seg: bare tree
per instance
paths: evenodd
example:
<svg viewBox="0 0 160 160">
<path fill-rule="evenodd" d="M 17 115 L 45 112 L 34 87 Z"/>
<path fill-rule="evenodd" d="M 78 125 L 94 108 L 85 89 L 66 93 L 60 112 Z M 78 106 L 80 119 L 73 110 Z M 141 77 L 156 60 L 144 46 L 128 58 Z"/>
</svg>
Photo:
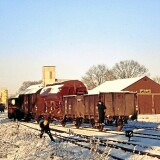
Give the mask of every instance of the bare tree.
<svg viewBox="0 0 160 160">
<path fill-rule="evenodd" d="M 86 73 L 84 77 L 82 77 L 83 84 L 84 82 L 87 85 L 88 89 L 92 89 L 106 81 L 109 80 L 113 79 L 112 72 L 103 64 L 101 65 L 93 66 L 89 68 L 89 69 Z"/>
<path fill-rule="evenodd" d="M 20 87 L 18 91 L 19 93 L 23 91 L 27 88 L 32 85 L 41 84 L 42 82 L 42 80 L 38 81 L 24 81 L 21 87 Z"/>
<path fill-rule="evenodd" d="M 160 84 L 160 76 L 157 76 L 153 78 L 154 81 Z"/>
<path fill-rule="evenodd" d="M 140 65 L 137 61 L 131 60 L 127 60 L 123 61 L 119 61 L 121 62 L 115 64 L 115 65 L 112 69 L 113 74 L 115 79 L 131 78 L 134 77 L 142 76 L 146 74 L 147 74 L 148 70 L 144 65 Z"/>
</svg>

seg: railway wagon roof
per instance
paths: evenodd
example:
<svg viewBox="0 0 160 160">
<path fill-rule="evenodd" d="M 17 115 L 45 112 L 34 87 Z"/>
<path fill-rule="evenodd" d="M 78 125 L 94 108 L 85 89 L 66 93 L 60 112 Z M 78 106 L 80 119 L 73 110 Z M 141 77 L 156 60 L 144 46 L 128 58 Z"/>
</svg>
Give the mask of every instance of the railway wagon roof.
<svg viewBox="0 0 160 160">
<path fill-rule="evenodd" d="M 46 95 L 51 94 L 58 93 L 60 88 L 64 86 L 63 84 L 58 84 L 60 85 L 47 86 L 42 89 L 40 93 L 42 95 Z"/>
<path fill-rule="evenodd" d="M 32 85 L 30 86 L 25 90 L 18 95 L 21 95 L 32 94 L 37 93 L 41 88 L 42 90 L 43 86 L 42 84 L 38 84 L 36 85 Z"/>
</svg>

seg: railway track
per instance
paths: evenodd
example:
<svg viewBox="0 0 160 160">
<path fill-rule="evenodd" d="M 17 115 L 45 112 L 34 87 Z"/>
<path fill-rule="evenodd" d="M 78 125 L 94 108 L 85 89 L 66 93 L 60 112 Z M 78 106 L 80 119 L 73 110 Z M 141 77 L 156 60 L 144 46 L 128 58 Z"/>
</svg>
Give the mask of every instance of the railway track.
<svg viewBox="0 0 160 160">
<path fill-rule="evenodd" d="M 82 140 L 82 136 L 80 140 L 79 137 L 77 138 L 74 137 L 61 135 L 62 134 L 56 134 L 59 133 L 64 133 L 69 135 L 72 133 L 67 133 L 67 132 L 55 129 L 50 129 L 55 132 L 57 132 L 51 135 L 53 135 L 53 136 L 61 140 L 58 142 L 68 142 L 81 147 L 85 148 L 90 150 L 92 148 L 87 144 L 90 142 L 88 137 L 84 137 L 83 138 Z M 121 158 L 110 154 L 108 156 L 114 158 L 112 159 L 121 160 L 125 160 Z M 21 124 L 23 123 L 20 124 L 31 129 L 33 129 L 37 131 L 39 131 L 39 129 L 29 126 L 25 124 Z M 104 152 L 102 150 L 98 149 L 97 152 L 101 154 L 104 154 Z M 77 135 L 75 136 L 77 137 Z M 85 139 L 87 138 L 87 140 Z M 107 152 L 106 154 L 107 156 Z"/>
<path fill-rule="evenodd" d="M 143 138 L 147 138 L 145 139 L 149 138 L 148 139 L 160 140 L 160 130 L 159 133 L 155 134 L 144 133 L 142 132 L 143 133 L 139 132 L 134 132 L 133 135 L 134 133 L 134 137 Z M 118 132 L 105 129 L 104 128 L 103 133 L 115 134 L 116 135 L 121 135 L 125 136 L 125 133 L 123 132 Z M 94 132 L 93 131 L 98 133 L 100 132 L 96 129 L 89 128 L 85 127 L 84 128 L 82 127 L 83 128 L 79 128 L 90 132 Z M 61 128 L 62 127 L 57 125 L 56 127 L 59 128 L 57 127 Z M 72 124 L 71 126 L 72 130 L 74 127 Z M 157 132 L 159 131 L 157 130 L 156 130 Z"/>
<path fill-rule="evenodd" d="M 159 159 L 160 159 L 160 154 L 152 153 L 151 150 L 151 148 L 148 146 L 137 144 L 130 142 L 124 141 L 120 141 L 106 138 L 94 137 L 94 143 L 98 143 L 101 149 L 100 149 L 96 151 L 102 154 L 103 154 L 104 149 L 107 147 L 111 148 L 112 149 L 120 149 L 125 153 L 135 154 L 140 155 L 147 155 L 151 157 L 155 157 Z M 74 144 L 84 148 L 91 149 L 91 148 L 89 145 L 92 138 L 93 140 L 93 136 L 84 135 L 76 133 L 75 133 L 74 129 L 70 129 L 67 131 L 55 128 L 51 128 L 51 130 L 55 132 L 53 135 L 54 136 L 62 140 L 63 141 L 67 141 Z M 115 159 L 122 160 L 123 158 L 115 156 L 111 154 L 109 154 L 109 156 Z M 20 124 L 30 128 L 36 130 L 40 130 L 33 127 L 27 125 L 23 123 L 24 124 Z M 62 134 L 65 133 L 65 135 Z M 150 151 L 146 151 L 149 150 L 150 150 Z M 136 149 L 137 148 L 139 149 Z"/>
<path fill-rule="evenodd" d="M 105 148 L 108 147 L 115 150 L 117 149 L 122 151 L 127 154 L 127 153 L 136 155 L 146 155 L 152 157 L 150 158 L 155 157 L 159 159 L 160 159 L 160 154 L 149 152 L 153 149 L 149 146 L 136 143 L 138 142 L 133 141 L 127 142 L 128 139 L 123 141 L 121 140 L 116 140 L 116 135 L 114 139 L 104 138 L 103 138 L 100 136 L 92 137 L 94 136 L 88 136 L 89 134 L 87 133 L 92 132 L 100 133 L 97 129 L 85 128 L 75 129 L 75 126 L 73 126 L 68 128 L 66 127 L 68 126 L 62 128 L 69 129 L 66 131 L 61 129 L 62 127 L 57 126 L 53 125 L 53 129 L 51 124 L 51 128 L 53 135 L 53 136 L 57 137 L 61 142 L 66 141 L 70 143 L 72 143 L 76 145 L 90 150 L 92 149 L 90 145 L 89 145 L 93 139 L 94 142 L 92 142 L 98 144 L 100 149 L 97 149 L 97 152 L 101 154 L 105 154 L 104 153 Z M 159 141 L 160 139 L 158 133 L 157 134 L 139 133 L 134 133 L 134 137 L 141 138 L 157 140 Z M 20 125 L 22 125 L 31 129 L 33 129 L 39 132 L 39 127 L 38 125 L 34 123 L 34 125 L 38 127 L 36 127 L 30 126 L 31 123 L 20 122 Z M 110 134 L 119 135 L 125 137 L 125 133 L 121 132 L 103 131 L 105 132 L 101 132 L 105 134 Z M 114 159 L 122 160 L 125 158 L 121 157 L 120 157 L 111 153 L 105 153 L 107 155 L 113 158 Z M 7 119 L 3 119 L 2 118 L 1 123 L 7 123 L 12 120 Z M 81 130 L 85 131 L 86 133 L 82 135 L 77 132 Z M 7 142 L 2 142 L 5 143 Z M 119 152 L 118 150 L 117 153 Z"/>
</svg>

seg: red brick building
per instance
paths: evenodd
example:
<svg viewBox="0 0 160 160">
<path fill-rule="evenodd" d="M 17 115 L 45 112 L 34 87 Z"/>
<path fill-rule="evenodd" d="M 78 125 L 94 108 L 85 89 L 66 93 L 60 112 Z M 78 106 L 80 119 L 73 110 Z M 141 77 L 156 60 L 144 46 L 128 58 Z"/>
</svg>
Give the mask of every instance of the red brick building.
<svg viewBox="0 0 160 160">
<path fill-rule="evenodd" d="M 130 78 L 126 79 L 120 79 L 111 81 L 107 81 L 93 89 L 94 90 L 89 91 L 89 93 L 108 92 L 128 91 L 138 92 L 137 93 L 137 109 L 140 115 L 141 114 L 160 114 L 160 85 L 148 77 L 147 76 L 143 76 L 143 77 Z"/>
</svg>

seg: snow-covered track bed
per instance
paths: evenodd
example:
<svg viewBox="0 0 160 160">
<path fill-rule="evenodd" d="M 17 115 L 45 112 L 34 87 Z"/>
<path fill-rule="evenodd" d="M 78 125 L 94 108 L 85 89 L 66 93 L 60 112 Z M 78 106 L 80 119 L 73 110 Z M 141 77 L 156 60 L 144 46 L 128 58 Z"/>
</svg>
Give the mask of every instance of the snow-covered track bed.
<svg viewBox="0 0 160 160">
<path fill-rule="evenodd" d="M 55 136 L 63 141 L 68 141 L 71 143 L 73 143 L 82 147 L 87 148 L 91 150 L 91 142 L 94 138 L 94 145 L 97 145 L 98 147 L 97 152 L 103 154 L 104 151 L 108 146 L 109 150 L 113 150 L 115 151 L 113 153 L 118 152 L 118 154 L 120 150 L 124 154 L 141 155 L 147 155 L 151 157 L 155 157 L 159 159 L 160 159 L 160 154 L 158 154 L 159 151 L 156 152 L 157 148 L 160 149 L 160 148 L 157 147 L 153 147 L 141 144 L 136 141 L 132 141 L 132 139 L 129 143 L 127 137 L 125 137 L 124 133 L 114 132 L 109 132 L 111 133 L 105 132 L 97 132 L 85 129 L 84 128 L 80 129 L 73 128 L 73 127 L 70 129 L 63 127 L 59 127 L 52 125 L 51 128 L 52 132 L 53 130 L 54 132 L 53 136 Z M 117 157 L 117 154 L 116 156 L 113 154 L 112 156 L 112 151 L 111 151 L 109 155 L 111 157 L 115 159 L 123 159 L 123 157 Z M 119 136 L 123 136 L 124 137 L 120 139 L 119 141 L 117 136 L 113 136 L 112 134 L 115 134 Z M 110 134 L 110 138 L 106 138 L 108 137 L 108 134 Z M 119 151 L 116 151 L 114 150 L 118 150 Z M 35 126 L 37 126 L 36 123 Z"/>
<path fill-rule="evenodd" d="M 138 129 L 131 126 L 129 127 L 124 127 L 126 131 L 127 130 L 133 130 L 134 137 L 139 137 L 151 139 L 160 140 L 160 131 L 159 129 L 151 128 L 150 129 L 138 128 Z M 104 127 L 103 132 L 107 132 L 111 134 L 116 134 L 125 135 L 125 131 L 123 132 L 117 132 L 113 130 L 105 128 Z M 83 130 L 81 129 L 89 131 L 91 132 L 100 133 L 98 130 L 99 129 L 94 129 L 90 127 L 83 127 L 83 126 L 78 129 Z M 75 129 L 75 126 L 73 125 L 66 125 L 65 128 L 71 129 Z M 52 125 L 54 126 L 59 130 L 61 130 L 62 126 L 60 125 Z"/>
<path fill-rule="evenodd" d="M 100 159 L 104 159 L 102 157 L 109 157 L 113 159 L 121 160 L 125 160 L 124 159 L 119 157 L 115 155 L 112 155 L 108 152 L 110 152 L 110 148 L 108 148 L 108 145 L 100 143 L 99 145 L 96 139 L 96 142 L 95 139 L 93 141 L 93 137 L 85 136 L 72 133 L 73 132 L 69 130 L 69 132 L 56 129 L 51 128 L 52 132 L 52 135 L 56 138 L 58 138 L 58 142 L 57 140 L 56 143 L 65 143 L 63 142 L 71 143 L 80 147 L 85 148 L 89 150 L 91 150 L 91 152 L 96 152 L 101 155 L 101 157 Z M 29 123 L 21 123 L 21 125 L 22 125 L 29 128 L 34 130 L 39 131 L 39 129 L 37 129 L 37 125 L 35 124 L 34 124 L 35 126 L 34 127 L 29 125 Z M 101 149 L 98 148 L 98 146 L 101 146 Z M 54 134 L 53 132 L 54 130 Z"/>
<path fill-rule="evenodd" d="M 56 142 L 51 142 L 48 135 L 46 133 L 41 140 L 39 136 L 40 132 L 40 126 L 36 123 L 15 122 L 12 120 L 7 119 L 5 114 L 0 114 L 0 138 L 1 142 L 0 151 L 0 155 L 1 159 L 8 160 L 33 160 L 31 159 L 40 160 L 54 160 L 56 156 L 58 158 L 57 160 L 116 160 L 114 159 L 123 160 L 148 160 L 153 159 L 155 160 L 160 159 L 160 141 L 156 139 L 146 138 L 142 138 L 148 135 L 143 135 L 140 137 L 133 133 L 133 136 L 129 142 L 127 137 L 125 136 L 125 132 L 121 132 L 109 131 L 105 130 L 102 132 L 100 132 L 96 129 L 81 127 L 78 129 L 73 125 L 67 125 L 64 127 L 50 123 L 50 128 L 51 126 L 53 136 Z M 150 134 L 149 131 L 145 132 L 145 129 L 136 129 L 133 131 L 137 133 L 140 132 Z"/>
<path fill-rule="evenodd" d="M 156 134 L 157 135 L 153 134 L 149 134 L 143 132 L 145 132 L 144 130 L 141 134 L 141 132 L 135 132 L 135 130 L 133 130 L 133 137 L 137 137 L 141 138 L 150 139 L 159 140 L 160 142 L 160 135 Z M 110 134 L 123 135 L 125 136 L 125 133 L 123 132 L 109 131 L 104 131 L 110 133 Z"/>
</svg>

